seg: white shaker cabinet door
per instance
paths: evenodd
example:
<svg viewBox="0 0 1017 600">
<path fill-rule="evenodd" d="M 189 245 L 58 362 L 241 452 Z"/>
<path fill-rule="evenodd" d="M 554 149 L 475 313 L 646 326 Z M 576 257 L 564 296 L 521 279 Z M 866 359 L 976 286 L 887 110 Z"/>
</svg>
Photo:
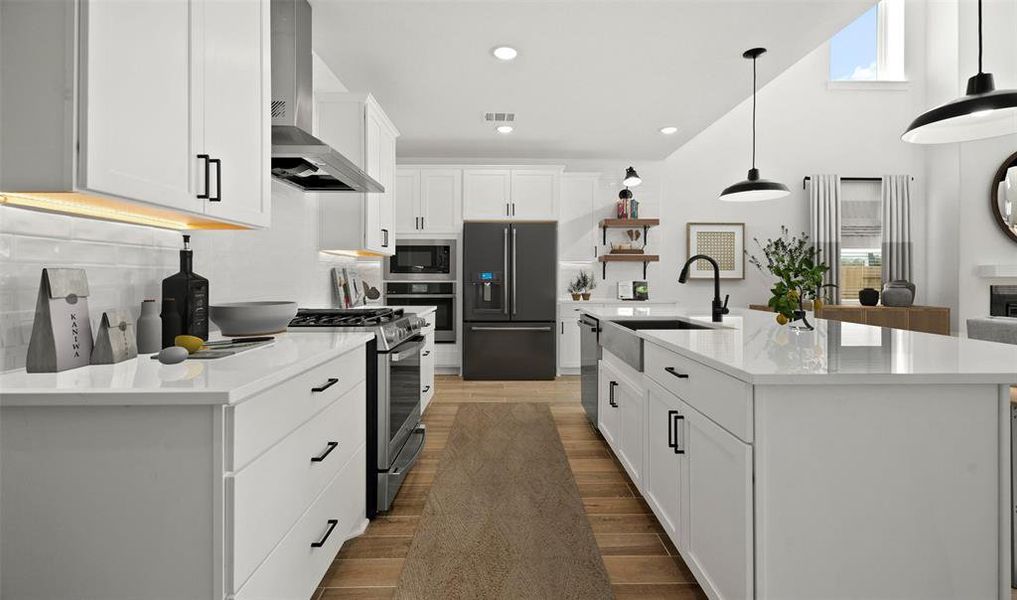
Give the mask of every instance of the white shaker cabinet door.
<svg viewBox="0 0 1017 600">
<path fill-rule="evenodd" d="M 395 181 L 395 150 L 396 139 L 387 128 L 382 128 L 379 140 L 379 181 L 385 188 L 385 193 L 377 194 L 379 205 L 379 228 L 382 236 L 381 245 L 383 254 L 388 255 L 394 254 L 396 243 L 396 226 L 394 185 Z"/>
<path fill-rule="evenodd" d="M 581 352 L 581 330 L 578 320 L 578 314 L 570 310 L 566 310 L 559 318 L 559 333 L 558 360 L 560 369 L 576 369 L 580 368 Z"/>
<path fill-rule="evenodd" d="M 643 476 L 643 495 L 671 540 L 677 546 L 681 545 L 680 539 L 684 537 L 682 510 L 681 482 L 686 478 L 682 476 L 687 464 L 684 458 L 684 416 L 678 398 L 652 381 L 647 381 L 648 391 L 645 430 L 645 466 Z"/>
<path fill-rule="evenodd" d="M 513 219 L 522 220 L 556 220 L 558 216 L 558 202 L 560 191 L 560 172 L 550 170 L 531 170 L 513 169 L 511 173 L 511 200 L 510 215 Z"/>
<path fill-rule="evenodd" d="M 687 480 L 683 486 L 689 512 L 689 530 L 686 544 L 687 558 L 705 577 L 698 578 L 703 586 L 711 585 L 716 593 L 711 596 L 729 599 L 752 598 L 754 593 L 753 550 L 753 470 L 751 446 L 743 442 L 682 401 L 679 407 L 685 417 L 683 437 L 688 465 Z"/>
<path fill-rule="evenodd" d="M 488 219 L 505 219 L 510 218 L 511 190 L 511 171 L 501 169 L 468 169 L 463 171 L 463 218 L 467 220 Z"/>
<path fill-rule="evenodd" d="M 457 169 L 423 169 L 420 176 L 420 204 L 421 230 L 430 233 L 439 233 L 456 234 L 462 229 L 462 171 Z"/>
<path fill-rule="evenodd" d="M 418 232 L 420 228 L 419 214 L 420 192 L 420 171 L 415 169 L 398 169 L 395 174 L 393 191 L 395 219 L 395 228 L 397 233 L 406 233 L 410 234 Z"/>
<path fill-rule="evenodd" d="M 633 482 L 640 490 L 642 487 L 645 399 L 643 389 L 634 385 L 627 379 L 621 379 L 616 389 L 616 404 L 619 404 L 620 423 L 618 428 L 620 432 L 619 457 Z"/>
<path fill-rule="evenodd" d="M 115 2 L 82 2 L 83 31 L 87 31 L 82 58 L 82 139 L 78 185 L 89 190 L 195 213 L 203 212 L 203 201 L 197 197 L 199 162 L 195 155 L 200 145 L 200 121 L 191 118 L 192 100 L 202 97 L 201 80 L 192 76 L 194 45 L 201 40 L 199 31 L 192 32 L 192 13 L 199 4 L 185 1 L 161 2 L 131 0 Z"/>
<path fill-rule="evenodd" d="M 271 211 L 270 180 L 270 123 L 268 114 L 270 75 L 268 71 L 270 42 L 270 10 L 268 0 L 207 0 L 195 6 L 203 15 L 203 73 L 204 152 L 214 161 L 209 170 L 209 196 L 206 213 L 220 218 L 253 225 L 268 225 Z M 203 188 L 204 172 L 198 179 Z"/>
<path fill-rule="evenodd" d="M 620 423 L 619 406 L 617 402 L 618 388 L 621 379 L 616 370 L 607 362 L 602 360 L 599 364 L 598 393 L 598 428 L 616 455 L 620 452 L 619 444 L 620 440 L 619 421 Z"/>
<path fill-rule="evenodd" d="M 591 261 L 596 258 L 597 236 L 596 222 L 594 218 L 594 207 L 596 195 L 599 190 L 599 176 L 595 174 L 579 173 L 581 174 L 566 173 L 562 176 L 558 231 L 559 249 L 559 261 Z"/>
</svg>

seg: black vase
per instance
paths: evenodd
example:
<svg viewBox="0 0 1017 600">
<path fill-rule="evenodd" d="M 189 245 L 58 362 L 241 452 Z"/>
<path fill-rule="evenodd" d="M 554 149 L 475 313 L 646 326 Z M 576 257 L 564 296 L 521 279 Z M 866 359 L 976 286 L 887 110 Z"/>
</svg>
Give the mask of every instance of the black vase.
<svg viewBox="0 0 1017 600">
<path fill-rule="evenodd" d="M 878 290 L 871 288 L 865 288 L 859 291 L 858 296 L 860 303 L 865 306 L 876 306 L 879 301 L 880 293 Z"/>
</svg>

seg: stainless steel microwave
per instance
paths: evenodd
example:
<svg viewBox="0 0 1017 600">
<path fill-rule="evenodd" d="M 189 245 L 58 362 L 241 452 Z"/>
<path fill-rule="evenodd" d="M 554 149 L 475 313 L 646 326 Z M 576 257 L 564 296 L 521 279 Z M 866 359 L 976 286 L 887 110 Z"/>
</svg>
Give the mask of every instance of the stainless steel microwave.
<svg viewBox="0 0 1017 600">
<path fill-rule="evenodd" d="M 402 239 L 397 242 L 394 254 L 386 260 L 385 279 L 395 281 L 401 280 L 452 281 L 456 280 L 456 239 Z"/>
</svg>

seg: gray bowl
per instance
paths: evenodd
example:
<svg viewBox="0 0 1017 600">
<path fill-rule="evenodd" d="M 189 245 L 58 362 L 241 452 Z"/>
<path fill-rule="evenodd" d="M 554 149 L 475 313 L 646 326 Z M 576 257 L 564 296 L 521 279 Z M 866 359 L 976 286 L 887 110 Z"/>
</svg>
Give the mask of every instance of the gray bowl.
<svg viewBox="0 0 1017 600">
<path fill-rule="evenodd" d="M 297 303 L 290 301 L 257 301 L 253 302 L 243 302 L 214 305 L 210 307 L 210 320 L 220 328 L 222 335 L 231 337 L 264 335 L 285 331 L 289 323 L 297 312 Z"/>
</svg>

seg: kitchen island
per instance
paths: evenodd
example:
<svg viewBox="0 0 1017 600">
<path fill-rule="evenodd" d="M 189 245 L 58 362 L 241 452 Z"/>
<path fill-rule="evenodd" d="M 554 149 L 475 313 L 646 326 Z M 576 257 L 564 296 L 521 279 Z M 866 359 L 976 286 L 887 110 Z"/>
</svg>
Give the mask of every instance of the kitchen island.
<svg viewBox="0 0 1017 600">
<path fill-rule="evenodd" d="M 0 375 L 0 502 L 2 597 L 24 599 L 309 598 L 344 541 L 366 528 L 366 367 L 374 336 L 369 333 L 302 332 L 278 334 L 272 344 L 223 358 L 163 365 L 147 355 L 112 365 L 96 365 L 59 373 L 8 372 Z"/>
<path fill-rule="evenodd" d="M 714 598 L 1009 598 L 1011 578 L 1010 385 L 1017 383 L 1017 346 L 817 319 L 814 331 L 798 332 L 776 323 L 772 314 L 736 310 L 721 323 L 711 322 L 708 312 L 650 306 L 584 310 L 599 322 L 604 349 L 600 367 L 597 425 L 708 595 Z M 685 321 L 684 329 L 645 329 L 646 321 Z M 631 352 L 633 339 L 642 342 L 638 355 Z"/>
</svg>

